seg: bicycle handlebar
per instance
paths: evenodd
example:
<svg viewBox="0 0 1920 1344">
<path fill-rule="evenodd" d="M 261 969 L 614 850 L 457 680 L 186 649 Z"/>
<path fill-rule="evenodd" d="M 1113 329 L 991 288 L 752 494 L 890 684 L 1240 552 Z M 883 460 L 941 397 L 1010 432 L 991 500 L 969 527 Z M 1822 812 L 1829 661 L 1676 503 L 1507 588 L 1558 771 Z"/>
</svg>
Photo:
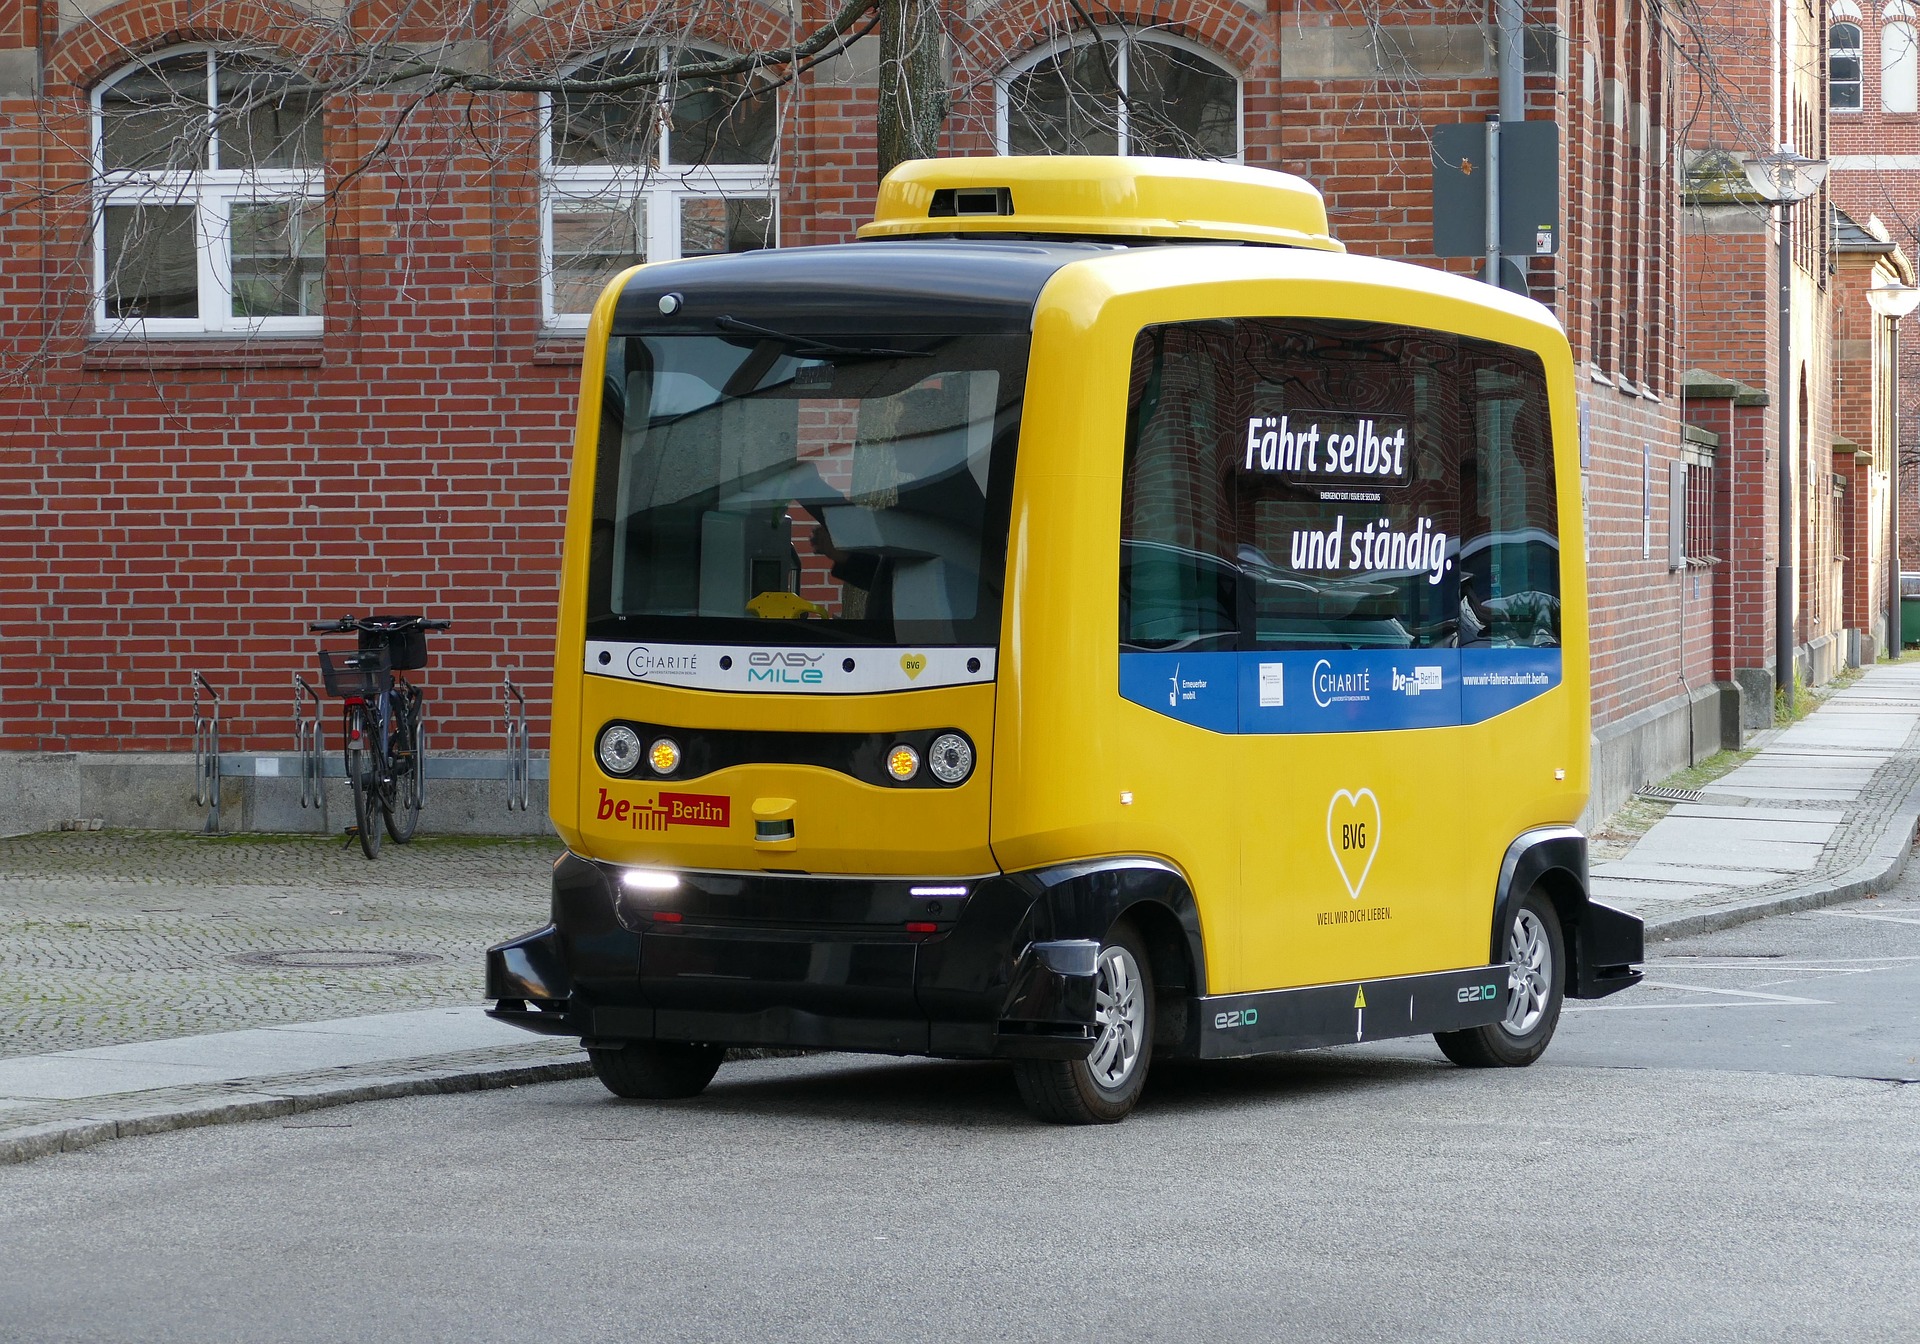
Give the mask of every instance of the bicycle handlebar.
<svg viewBox="0 0 1920 1344">
<path fill-rule="evenodd" d="M 342 633 L 352 631 L 379 632 L 395 632 L 414 629 L 433 630 L 451 629 L 453 622 L 446 620 L 435 620 L 422 617 L 390 618 L 362 617 L 344 615 L 333 622 L 308 622 L 306 628 L 315 633 Z"/>
</svg>

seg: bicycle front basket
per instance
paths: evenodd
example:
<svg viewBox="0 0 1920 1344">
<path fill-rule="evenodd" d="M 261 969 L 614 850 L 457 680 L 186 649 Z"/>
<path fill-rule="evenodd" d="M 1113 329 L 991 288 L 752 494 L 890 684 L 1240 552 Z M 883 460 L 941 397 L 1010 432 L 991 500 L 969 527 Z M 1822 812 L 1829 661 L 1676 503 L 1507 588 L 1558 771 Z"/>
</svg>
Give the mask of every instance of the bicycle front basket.
<svg viewBox="0 0 1920 1344">
<path fill-rule="evenodd" d="M 389 666 L 396 670 L 418 670 L 427 665 L 426 630 L 417 627 L 407 629 L 380 631 L 360 631 L 359 646 L 363 654 L 376 650 L 385 650 L 390 660 Z M 377 615 L 374 620 L 399 622 L 419 619 L 415 615 Z"/>
<path fill-rule="evenodd" d="M 389 671 L 389 660 L 384 648 L 370 653 L 323 649 L 319 651 L 323 680 L 327 694 L 334 697 L 371 696 L 378 692 L 382 673 Z"/>
</svg>

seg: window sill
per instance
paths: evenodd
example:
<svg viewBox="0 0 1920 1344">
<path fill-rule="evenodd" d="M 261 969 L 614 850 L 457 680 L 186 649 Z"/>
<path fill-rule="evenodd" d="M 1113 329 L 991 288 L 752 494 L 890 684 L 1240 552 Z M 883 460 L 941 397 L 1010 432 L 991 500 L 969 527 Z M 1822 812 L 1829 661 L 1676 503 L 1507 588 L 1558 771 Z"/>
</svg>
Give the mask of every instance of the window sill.
<svg viewBox="0 0 1920 1344">
<path fill-rule="evenodd" d="M 208 368 L 302 368 L 322 366 L 325 346 L 321 336 L 250 336 L 136 338 L 128 337 L 92 337 L 84 351 L 82 363 L 84 368 L 134 368 L 162 370 Z"/>
<path fill-rule="evenodd" d="M 531 361 L 538 365 L 549 365 L 578 367 L 583 360 L 585 348 L 585 331 L 573 332 L 561 330 L 549 330 L 541 333 L 536 341 Z"/>
</svg>

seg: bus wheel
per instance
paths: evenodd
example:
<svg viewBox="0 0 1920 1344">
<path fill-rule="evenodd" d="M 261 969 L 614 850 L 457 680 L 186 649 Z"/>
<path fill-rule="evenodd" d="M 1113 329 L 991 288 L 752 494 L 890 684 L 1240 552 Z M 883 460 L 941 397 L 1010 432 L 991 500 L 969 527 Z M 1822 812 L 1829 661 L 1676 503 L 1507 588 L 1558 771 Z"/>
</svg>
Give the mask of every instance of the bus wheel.
<svg viewBox="0 0 1920 1344">
<path fill-rule="evenodd" d="M 722 1047 L 688 1042 L 632 1042 L 621 1048 L 597 1048 L 587 1051 L 594 1074 L 610 1092 L 623 1098 L 660 1100 L 692 1097 L 702 1092 L 716 1073 L 725 1052 Z"/>
<path fill-rule="evenodd" d="M 1146 968 L 1150 963 L 1138 934 L 1127 924 L 1115 929 L 1099 953 L 1096 986 L 1096 1042 L 1087 1059 L 1079 1061 L 1015 1060 L 1015 1078 L 1025 1104 L 1038 1118 L 1061 1124 L 1114 1123 L 1127 1117 L 1142 1092 L 1150 1062 L 1154 1027 L 1154 989 Z"/>
<path fill-rule="evenodd" d="M 1451 1062 L 1464 1067 L 1524 1067 L 1540 1057 L 1554 1034 L 1561 1009 L 1567 970 L 1564 939 L 1558 915 L 1550 899 L 1536 888 L 1515 908 L 1507 942 L 1510 967 L 1505 1016 L 1497 1023 L 1462 1031 L 1436 1033 L 1436 1042 Z"/>
</svg>

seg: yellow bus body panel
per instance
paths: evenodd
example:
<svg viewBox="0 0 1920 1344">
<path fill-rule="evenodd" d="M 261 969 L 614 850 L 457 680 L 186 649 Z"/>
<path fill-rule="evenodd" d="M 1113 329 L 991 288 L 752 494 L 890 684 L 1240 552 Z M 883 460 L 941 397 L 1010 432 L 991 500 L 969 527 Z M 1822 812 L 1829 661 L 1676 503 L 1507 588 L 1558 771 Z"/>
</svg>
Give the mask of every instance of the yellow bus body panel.
<svg viewBox="0 0 1920 1344">
<path fill-rule="evenodd" d="M 1183 871 L 1193 888 L 1206 941 L 1208 991 L 1216 994 L 1374 978 L 1487 963 L 1498 867 L 1511 840 L 1531 826 L 1573 823 L 1588 793 L 1587 639 L 1571 356 L 1563 334 L 1542 309 L 1468 282 L 1395 264 L 1285 250 L 1198 248 L 1123 254 L 1063 267 L 1039 299 L 1012 521 L 1008 618 L 1002 649 L 992 833 L 995 856 L 1009 870 L 1120 854 L 1158 857 Z M 1118 539 L 1129 368 L 1135 335 L 1148 325 L 1253 316 L 1390 320 L 1533 350 L 1545 364 L 1554 427 L 1563 607 L 1562 684 L 1517 708 L 1479 725 L 1384 732 L 1272 736 L 1217 734 L 1155 713 L 1119 697 Z M 1343 875 L 1328 834 L 1347 808 L 1367 808 L 1364 789 L 1378 805 L 1377 842 L 1368 869 Z M 1356 921 L 1355 909 L 1387 913 Z"/>
<path fill-rule="evenodd" d="M 741 765 L 670 783 L 648 783 L 644 765 L 624 779 L 604 774 L 590 749 L 578 753 L 580 853 L 603 860 L 631 865 L 908 876 L 975 876 L 996 870 L 987 842 L 995 689 L 992 685 L 945 687 L 897 694 L 776 696 L 646 685 L 583 674 L 575 667 L 587 729 L 619 718 L 729 730 L 885 733 L 958 727 L 972 738 L 977 753 L 974 773 L 959 787 L 904 789 L 869 784 L 824 767 L 781 764 Z M 727 799 L 727 825 L 667 825 L 661 830 L 647 830 L 648 818 L 660 817 L 660 794 Z M 795 840 L 767 845 L 754 841 L 755 803 L 770 804 L 763 815 L 794 821 Z"/>
</svg>

